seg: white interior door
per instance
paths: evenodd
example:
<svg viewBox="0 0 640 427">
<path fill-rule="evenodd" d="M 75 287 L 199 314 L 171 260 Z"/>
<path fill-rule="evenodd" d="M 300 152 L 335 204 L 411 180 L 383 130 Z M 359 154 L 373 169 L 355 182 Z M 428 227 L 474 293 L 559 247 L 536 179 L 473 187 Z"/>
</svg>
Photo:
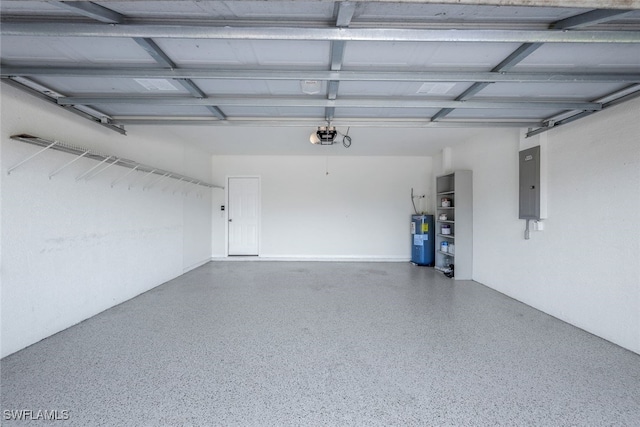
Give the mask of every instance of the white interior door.
<svg viewBox="0 0 640 427">
<path fill-rule="evenodd" d="M 259 245 L 260 193 L 260 183 L 258 177 L 234 177 L 228 179 L 228 255 L 258 255 Z"/>
</svg>

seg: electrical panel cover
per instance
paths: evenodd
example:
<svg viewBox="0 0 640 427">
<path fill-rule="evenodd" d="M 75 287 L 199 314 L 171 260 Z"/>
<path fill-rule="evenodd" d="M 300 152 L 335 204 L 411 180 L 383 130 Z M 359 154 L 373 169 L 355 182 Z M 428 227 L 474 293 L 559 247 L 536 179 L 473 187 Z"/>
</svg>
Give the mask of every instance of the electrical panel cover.
<svg viewBox="0 0 640 427">
<path fill-rule="evenodd" d="M 525 219 L 540 220 L 540 146 L 536 146 L 519 152 L 519 219 Z"/>
</svg>

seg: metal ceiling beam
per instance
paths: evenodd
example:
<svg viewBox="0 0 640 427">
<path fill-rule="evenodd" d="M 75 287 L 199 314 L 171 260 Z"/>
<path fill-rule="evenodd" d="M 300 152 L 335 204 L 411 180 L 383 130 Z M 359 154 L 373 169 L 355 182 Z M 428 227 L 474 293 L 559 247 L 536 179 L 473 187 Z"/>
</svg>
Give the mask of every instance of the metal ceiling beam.
<svg viewBox="0 0 640 427">
<path fill-rule="evenodd" d="M 449 120 L 436 122 L 420 119 L 366 118 L 360 117 L 356 118 L 342 118 L 332 121 L 332 125 L 339 126 L 377 128 L 386 127 L 411 128 L 502 128 L 506 127 L 525 128 L 542 125 L 540 121 L 506 120 L 502 121 L 482 120 Z M 272 126 L 293 127 L 311 127 L 318 126 L 322 121 L 317 118 L 281 117 L 275 119 L 245 118 L 232 118 L 222 121 L 207 117 L 193 118 L 163 117 L 132 117 L 122 116 L 117 118 L 117 122 L 128 125 L 211 125 L 238 126 L 259 126 L 268 127 Z"/>
<path fill-rule="evenodd" d="M 629 11 L 609 10 L 596 10 L 555 22 L 550 25 L 550 29 L 566 30 L 608 21 L 617 17 L 626 15 Z M 495 67 L 491 71 L 500 73 L 509 71 L 544 44 L 536 41 L 536 43 L 529 42 L 523 44 Z M 485 82 L 476 82 L 459 96 L 455 99 L 459 101 L 464 101 L 469 99 L 489 85 L 491 83 Z M 437 121 L 451 113 L 454 109 L 443 109 L 431 117 L 431 121 Z"/>
<path fill-rule="evenodd" d="M 210 105 L 206 107 L 214 116 L 221 120 L 226 120 L 227 117 L 222 111 L 219 107 Z"/>
<path fill-rule="evenodd" d="M 523 44 L 500 63 L 490 71 L 495 72 L 501 73 L 509 71 L 516 65 L 529 56 L 540 47 L 542 46 L 542 43 L 527 43 Z"/>
<path fill-rule="evenodd" d="M 125 16 L 118 13 L 112 10 L 91 2 L 71 1 L 53 1 L 56 5 L 99 21 L 104 23 L 121 24 L 125 22 Z M 138 37 L 132 39 L 141 47 L 161 66 L 171 69 L 177 68 L 177 66 L 161 48 L 150 38 Z M 185 88 L 190 93 L 197 98 L 206 98 L 207 96 L 190 79 L 182 78 L 176 81 Z M 218 119 L 225 119 L 226 117 L 220 109 L 214 106 L 206 106 Z"/>
<path fill-rule="evenodd" d="M 148 38 L 133 38 L 134 41 L 141 47 L 160 65 L 167 68 L 172 69 L 177 68 L 176 65 L 166 54 L 152 39 Z"/>
<path fill-rule="evenodd" d="M 177 68 L 176 64 L 166 54 L 152 39 L 146 38 L 134 38 L 134 41 L 139 45 L 159 64 L 172 70 Z M 174 80 L 178 83 L 196 98 L 202 99 L 208 97 L 190 78 L 177 78 Z M 226 118 L 225 114 L 217 107 L 212 105 L 208 105 L 207 108 L 216 118 L 223 120 Z"/>
<path fill-rule="evenodd" d="M 342 41 L 332 41 L 331 44 L 331 65 L 330 67 L 331 71 L 339 71 L 342 67 L 343 63 L 344 51 L 346 42 Z"/>
<path fill-rule="evenodd" d="M 58 98 L 58 105 L 93 105 L 110 104 L 135 105 L 207 106 L 213 104 L 219 106 L 276 107 L 342 107 L 365 108 L 454 108 L 477 109 L 556 109 L 597 110 L 601 109 L 601 104 L 592 102 L 583 102 L 556 100 L 552 101 L 528 100 L 518 101 L 499 99 L 492 99 L 465 101 L 457 101 L 422 99 L 418 99 L 410 97 L 356 98 L 341 98 L 334 100 L 322 98 L 296 97 L 218 97 L 207 99 L 199 99 L 188 97 L 162 97 L 156 96 L 148 97 L 112 96 L 78 96 Z"/>
<path fill-rule="evenodd" d="M 537 21 L 471 20 L 465 20 L 447 21 L 437 17 L 425 17 L 417 16 L 407 19 L 395 20 L 390 16 L 382 19 L 368 18 L 361 18 L 351 24 L 348 28 L 355 29 L 418 29 L 441 30 L 464 29 L 485 30 L 535 30 L 542 31 L 549 30 L 549 26 Z M 285 18 L 281 17 L 260 19 L 240 18 L 233 19 L 209 18 L 169 17 L 145 18 L 126 18 L 122 25 L 147 25 L 196 26 L 205 26 L 217 28 L 229 27 L 236 28 L 252 27 L 318 28 L 331 28 L 336 24 L 324 15 L 306 19 L 298 18 Z M 55 22 L 44 15 L 27 15 L 7 12 L 0 17 L 3 23 L 13 22 L 17 23 L 24 22 L 34 23 Z M 640 30 L 640 25 L 632 15 L 629 20 L 619 23 L 615 22 L 611 23 L 607 22 L 598 25 L 597 30 L 602 31 L 636 31 Z M 56 19 L 61 19 L 67 22 L 82 23 L 82 20 L 74 19 L 72 21 L 60 16 Z"/>
<path fill-rule="evenodd" d="M 502 73 L 508 71 L 542 45 L 541 43 L 526 43 L 523 44 L 498 65 L 491 70 L 491 72 L 498 73 Z M 481 82 L 477 81 L 456 98 L 456 101 L 465 101 L 471 98 L 476 94 L 492 83 L 493 82 Z M 441 110 L 431 117 L 431 121 L 437 121 L 454 111 L 454 109 L 449 108 Z"/>
<path fill-rule="evenodd" d="M 175 79 L 175 81 L 182 85 L 182 86 L 196 98 L 201 99 L 206 99 L 209 97 L 190 79 Z M 212 105 L 208 105 L 207 109 L 219 119 L 222 120 L 226 119 L 226 115 L 217 107 Z"/>
<path fill-rule="evenodd" d="M 126 130 L 120 125 L 112 123 L 111 118 L 108 119 L 108 121 L 104 121 L 87 113 L 72 107 L 66 107 L 62 106 L 64 110 L 91 121 L 106 128 L 126 136 Z M 30 95 L 47 102 L 60 106 L 55 99 L 44 94 L 23 84 L 11 79 L 2 79 L 2 82 L 8 85 L 16 88 Z"/>
<path fill-rule="evenodd" d="M 462 94 L 455 98 L 455 101 L 466 101 L 471 98 L 476 94 L 486 87 L 492 83 L 490 82 L 476 82 L 463 92 Z M 449 114 L 454 111 L 454 108 L 445 108 L 435 113 L 431 118 L 432 121 L 436 121 Z"/>
<path fill-rule="evenodd" d="M 196 98 L 207 98 L 207 95 L 190 79 L 186 79 L 180 78 L 174 80 L 178 83 Z"/>
<path fill-rule="evenodd" d="M 378 71 L 274 70 L 257 69 L 249 70 L 206 68 L 172 69 L 163 69 L 144 67 L 134 68 L 128 67 L 108 68 L 41 66 L 9 66 L 1 65 L 0 76 L 4 78 L 15 76 L 50 76 L 112 78 L 154 78 L 177 79 L 218 79 L 241 80 L 276 80 L 375 81 L 436 82 L 488 82 L 549 83 L 622 82 L 640 82 L 640 71 L 627 73 L 613 72 L 588 73 L 570 72 L 489 72 L 465 71 Z"/>
<path fill-rule="evenodd" d="M 335 107 L 326 107 L 325 110 L 325 119 L 327 122 L 331 122 L 334 120 L 335 114 Z"/>
<path fill-rule="evenodd" d="M 120 24 L 124 22 L 124 16 L 114 11 L 89 1 L 57 1 L 49 0 L 46 2 L 73 12 L 96 20 L 104 23 L 115 24 Z"/>
<path fill-rule="evenodd" d="M 328 87 L 327 94 L 328 92 L 327 98 L 330 100 L 334 100 L 338 97 L 337 96 L 339 85 L 339 81 L 338 81 L 333 80 L 328 82 Z"/>
<path fill-rule="evenodd" d="M 438 0 L 438 3 L 486 5 L 515 6 L 530 6 L 579 7 L 588 8 L 605 7 L 620 8 L 623 6 L 640 8 L 640 0 L 626 0 L 622 2 L 619 0 Z M 350 0 L 356 3 L 362 2 L 381 3 L 408 3 L 412 4 L 429 3 L 433 3 L 433 0 Z M 101 0 L 102 3 L 109 3 L 121 1 L 122 0 Z M 148 2 L 155 2 L 158 0 L 134 0 L 141 3 Z M 225 0 L 230 3 L 242 2 L 247 0 Z M 314 0 L 317 2 L 332 2 L 335 0 Z M 306 1 L 304 0 L 289 0 L 292 1 Z"/>
<path fill-rule="evenodd" d="M 152 39 L 144 38 L 134 38 L 134 41 L 153 57 L 156 62 L 163 66 L 173 70 L 177 68 L 176 64 L 165 53 Z M 207 96 L 190 78 L 175 78 L 175 81 L 178 83 L 196 98 L 207 98 Z M 223 121 L 226 117 L 220 109 L 212 105 L 206 106 L 212 114 Z"/>
<path fill-rule="evenodd" d="M 549 27 L 552 29 L 575 29 L 607 22 L 613 19 L 618 19 L 635 11 L 632 10 L 607 9 L 598 9 L 561 20 L 556 22 Z"/>
<path fill-rule="evenodd" d="M 355 3 L 347 2 L 337 2 L 337 10 L 336 27 L 341 28 L 345 28 L 349 26 L 354 15 L 356 7 Z M 343 63 L 344 53 L 346 42 L 344 41 L 331 41 L 331 62 L 330 67 L 331 71 L 337 71 L 341 70 Z M 336 100 L 340 82 L 337 80 L 332 80 L 328 82 L 327 89 L 327 98 L 330 100 Z M 335 112 L 335 107 L 325 107 L 325 119 L 329 122 L 333 119 Z"/>
<path fill-rule="evenodd" d="M 550 28 L 557 29 L 573 29 L 598 24 L 622 17 L 634 11 L 630 10 L 595 10 L 559 21 L 551 25 Z M 527 137 L 535 135 L 556 126 L 569 123 L 584 117 L 593 113 L 593 111 L 574 111 L 572 116 L 572 111 L 567 111 L 562 114 L 563 118 L 557 121 L 550 119 L 546 120 L 544 125 L 535 130 L 531 130 L 527 133 Z M 627 99 L 628 93 L 626 91 L 636 92 L 640 85 L 633 85 L 620 91 L 618 91 L 598 100 L 605 108 L 612 105 L 612 102 L 618 102 L 623 99 Z"/>
<path fill-rule="evenodd" d="M 356 7 L 356 3 L 349 1 L 343 1 L 338 3 L 338 11 L 336 21 L 336 27 L 347 27 L 350 25 L 354 15 Z"/>
<path fill-rule="evenodd" d="M 617 0 L 438 0 L 437 3 L 454 4 L 487 5 L 510 6 L 536 6 L 559 7 L 588 8 L 640 8 L 640 0 L 627 0 L 623 1 Z M 350 0 L 355 3 L 365 2 L 378 3 L 401 3 L 410 4 L 433 3 L 433 0 Z M 107 4 L 113 2 L 122 1 L 120 0 L 102 0 L 101 2 Z M 141 3 L 158 1 L 156 0 L 134 0 Z M 238 2 L 242 2 L 247 0 L 225 0 L 231 3 Z M 335 0 L 314 0 L 317 2 L 332 2 Z"/>
<path fill-rule="evenodd" d="M 545 132 L 559 126 L 567 124 L 595 113 L 597 111 L 568 111 L 556 116 L 544 120 L 542 125 L 536 128 L 530 128 L 526 136 L 529 137 Z M 602 104 L 602 110 L 619 104 L 640 96 L 640 84 L 631 85 L 623 89 L 610 94 L 595 101 Z"/>
<path fill-rule="evenodd" d="M 364 41 L 407 42 L 474 42 L 509 43 L 640 43 L 640 31 L 593 31 L 531 30 L 499 30 L 453 29 L 438 30 L 428 29 L 404 29 L 382 28 L 371 29 L 351 28 L 258 27 L 221 27 L 205 26 L 137 24 L 127 25 L 108 25 L 89 23 L 59 22 L 4 22 L 0 28 L 0 35 L 7 36 L 59 37 L 115 37 L 138 38 L 216 39 L 259 40 Z"/>
</svg>

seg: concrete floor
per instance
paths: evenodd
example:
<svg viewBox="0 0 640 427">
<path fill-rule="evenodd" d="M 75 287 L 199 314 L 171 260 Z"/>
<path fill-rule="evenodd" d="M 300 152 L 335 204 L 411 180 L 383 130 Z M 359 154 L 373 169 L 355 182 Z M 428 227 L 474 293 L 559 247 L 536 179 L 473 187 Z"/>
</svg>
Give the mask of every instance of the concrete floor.
<svg viewBox="0 0 640 427">
<path fill-rule="evenodd" d="M 8 357 L 1 361 L 2 426 L 24 424 L 6 420 L 6 411 L 19 409 L 68 411 L 69 420 L 52 422 L 60 426 L 179 426 L 286 425 L 313 426 L 374 425 L 636 426 L 640 424 L 640 356 L 589 334 L 473 282 L 450 280 L 428 268 L 402 263 L 213 262 Z M 40 419 L 31 425 L 48 425 Z"/>
</svg>

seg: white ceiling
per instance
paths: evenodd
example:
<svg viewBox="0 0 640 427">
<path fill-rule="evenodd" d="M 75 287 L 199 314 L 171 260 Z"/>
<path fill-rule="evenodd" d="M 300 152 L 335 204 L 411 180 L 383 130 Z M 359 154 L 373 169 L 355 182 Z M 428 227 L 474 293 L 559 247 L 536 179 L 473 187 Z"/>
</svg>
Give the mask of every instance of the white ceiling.
<svg viewBox="0 0 640 427">
<path fill-rule="evenodd" d="M 160 126 L 185 136 L 212 152 L 236 154 L 254 149 L 253 153 L 307 154 L 291 144 L 256 142 L 255 136 L 274 126 L 290 137 L 307 139 L 312 130 L 330 120 L 344 134 L 349 128 L 355 144 L 348 150 L 356 153 L 355 141 L 377 135 L 395 142 L 393 154 L 422 153 L 414 144 L 465 138 L 478 130 L 469 127 L 513 127 L 543 131 L 556 123 L 556 119 L 608 107 L 610 101 L 640 94 L 640 10 L 635 2 L 627 2 L 629 9 L 596 9 L 565 6 L 589 2 L 556 2 L 564 7 L 502 6 L 493 1 L 466 0 L 461 3 L 416 1 L 363 1 L 347 2 L 320 0 L 136 1 L 69 2 L 4 0 L 0 3 L 2 79 L 72 110 L 90 108 L 95 122 L 119 131 L 138 132 Z M 307 94 L 302 89 L 305 80 L 319 81 L 319 93 Z M 363 153 L 388 155 L 389 148 L 382 145 L 374 149 L 371 142 Z M 511 54 L 527 46 L 530 50 L 515 60 Z M 233 138 L 247 141 L 242 145 L 227 143 Z"/>
</svg>

